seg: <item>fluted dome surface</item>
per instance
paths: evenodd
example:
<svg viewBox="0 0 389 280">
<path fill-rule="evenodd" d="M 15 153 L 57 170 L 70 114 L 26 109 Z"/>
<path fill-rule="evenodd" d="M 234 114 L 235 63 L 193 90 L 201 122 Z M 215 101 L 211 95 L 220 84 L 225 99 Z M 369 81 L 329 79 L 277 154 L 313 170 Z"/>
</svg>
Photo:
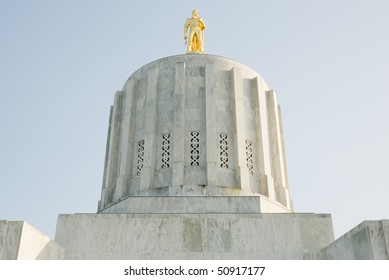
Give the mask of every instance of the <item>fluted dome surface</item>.
<svg viewBox="0 0 389 280">
<path fill-rule="evenodd" d="M 97 211 L 114 212 L 125 212 L 136 205 L 136 197 L 171 197 L 166 203 L 177 201 L 178 197 L 197 197 L 197 203 L 211 204 L 211 197 L 252 197 L 269 206 L 257 211 L 261 212 L 292 212 L 289 196 L 280 112 L 274 91 L 270 90 L 263 79 L 254 71 L 245 65 L 229 59 L 211 55 L 197 55 L 181 55 L 159 59 L 142 67 L 129 77 L 122 90 L 116 93 L 114 104 L 111 108 L 102 192 Z M 157 200 L 149 200 L 152 205 Z"/>
</svg>

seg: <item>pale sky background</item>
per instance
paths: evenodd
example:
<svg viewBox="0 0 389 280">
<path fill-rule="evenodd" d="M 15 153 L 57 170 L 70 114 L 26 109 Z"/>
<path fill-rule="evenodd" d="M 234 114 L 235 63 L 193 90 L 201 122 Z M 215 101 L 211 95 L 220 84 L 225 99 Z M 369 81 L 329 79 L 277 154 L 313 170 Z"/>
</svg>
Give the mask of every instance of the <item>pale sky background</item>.
<svg viewBox="0 0 389 280">
<path fill-rule="evenodd" d="M 225 1 L 168 1 L 93 1 L 89 0 L 43 1 L 0 0 L 0 220 L 25 220 L 54 239 L 58 213 L 95 213 L 101 190 L 109 111 L 116 90 L 121 89 L 128 77 L 137 69 L 150 62 L 163 57 L 185 53 L 183 26 L 186 18 L 191 16 L 192 9 L 197 8 L 207 27 L 205 35 L 205 53 L 227 57 L 245 64 L 259 73 L 276 93 L 282 110 L 290 190 L 296 212 L 331 213 L 337 238 L 363 221 L 389 218 L 389 4 L 388 0 L 264 1 L 253 0 Z"/>
</svg>

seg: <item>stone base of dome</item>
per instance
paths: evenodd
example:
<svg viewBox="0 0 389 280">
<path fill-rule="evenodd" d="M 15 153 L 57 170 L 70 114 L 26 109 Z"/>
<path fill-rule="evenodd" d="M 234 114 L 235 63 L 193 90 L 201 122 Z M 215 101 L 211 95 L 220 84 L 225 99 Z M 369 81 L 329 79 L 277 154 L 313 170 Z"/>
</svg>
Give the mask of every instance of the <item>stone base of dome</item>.
<svg viewBox="0 0 389 280">
<path fill-rule="evenodd" d="M 60 215 L 58 219 L 56 238 L 56 242 L 67 249 L 65 259 L 233 259 L 312 259 L 325 257 L 320 251 L 334 240 L 331 218 L 329 214 L 74 214 L 72 215 Z"/>
<path fill-rule="evenodd" d="M 109 213 L 113 214 L 130 213 L 139 213 L 143 214 L 152 213 L 159 213 L 164 214 L 168 213 L 191 214 L 231 214 L 235 213 L 244 214 L 273 213 L 288 213 L 292 212 L 284 206 L 261 195 L 255 196 L 168 196 L 164 197 L 156 196 L 133 196 L 125 198 L 103 209 L 98 213 Z"/>
</svg>

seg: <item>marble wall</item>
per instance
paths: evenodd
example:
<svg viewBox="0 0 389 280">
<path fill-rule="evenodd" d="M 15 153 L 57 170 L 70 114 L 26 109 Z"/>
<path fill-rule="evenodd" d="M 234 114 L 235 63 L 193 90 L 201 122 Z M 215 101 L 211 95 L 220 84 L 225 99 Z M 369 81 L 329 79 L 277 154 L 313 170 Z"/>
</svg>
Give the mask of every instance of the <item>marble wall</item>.
<svg viewBox="0 0 389 280">
<path fill-rule="evenodd" d="M 144 66 L 135 72 L 127 81 L 122 90 L 116 93 L 110 115 L 102 192 L 98 207 L 100 211 L 130 196 L 212 196 L 261 195 L 283 205 L 288 213 L 292 210 L 288 188 L 281 122 L 281 116 L 274 91 L 270 90 L 263 79 L 253 70 L 242 64 L 229 59 L 211 55 L 179 55 L 158 60 Z"/>
<path fill-rule="evenodd" d="M 301 259 L 310 258 L 333 241 L 333 234 L 331 216 L 322 214 L 211 214 L 87 214 L 59 215 L 57 226 L 56 241 L 67 249 L 65 259 Z"/>
<path fill-rule="evenodd" d="M 360 224 L 339 238 L 334 242 L 327 246 L 322 250 L 323 258 L 328 259 L 343 260 L 341 259 L 354 260 L 389 260 L 389 220 L 381 220 L 379 221 L 365 221 Z"/>
<path fill-rule="evenodd" d="M 0 260 L 22 260 L 45 259 L 63 259 L 65 255 L 65 249 L 54 241 L 24 221 L 12 221 L 0 220 Z"/>
</svg>

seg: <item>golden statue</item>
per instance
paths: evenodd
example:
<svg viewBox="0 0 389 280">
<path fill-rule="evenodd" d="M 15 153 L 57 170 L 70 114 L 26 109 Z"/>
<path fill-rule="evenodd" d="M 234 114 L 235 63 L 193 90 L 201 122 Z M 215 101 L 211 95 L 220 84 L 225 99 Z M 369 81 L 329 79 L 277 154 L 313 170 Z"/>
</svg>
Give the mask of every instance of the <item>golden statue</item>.
<svg viewBox="0 0 389 280">
<path fill-rule="evenodd" d="M 185 45 L 186 43 L 187 45 L 187 53 L 198 53 L 203 54 L 204 52 L 204 31 L 206 27 L 204 23 L 201 18 L 198 17 L 198 11 L 193 9 L 192 14 L 192 18 L 188 18 L 185 23 L 184 34 Z"/>
</svg>

